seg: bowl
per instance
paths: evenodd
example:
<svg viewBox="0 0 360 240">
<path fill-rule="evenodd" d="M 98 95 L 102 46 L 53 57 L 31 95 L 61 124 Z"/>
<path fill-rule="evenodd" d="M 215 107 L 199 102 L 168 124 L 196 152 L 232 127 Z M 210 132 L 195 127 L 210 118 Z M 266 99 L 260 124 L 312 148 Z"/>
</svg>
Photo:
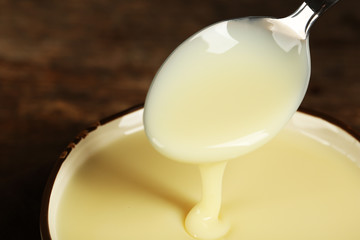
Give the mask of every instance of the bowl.
<svg viewBox="0 0 360 240">
<path fill-rule="evenodd" d="M 43 199 L 40 218 L 40 224 L 41 236 L 43 240 L 64 240 L 57 238 L 57 230 L 56 220 L 59 209 L 61 198 L 71 178 L 82 165 L 94 154 L 115 141 L 122 136 L 131 134 L 138 131 L 143 131 L 142 114 L 143 116 L 143 106 L 139 105 L 116 114 L 100 121 L 81 132 L 65 149 L 61 154 L 50 176 L 44 191 Z M 360 167 L 360 136 L 342 123 L 328 116 L 323 115 L 310 110 L 300 109 L 294 115 L 285 128 L 294 130 L 315 140 L 330 146 L 346 156 Z"/>
</svg>

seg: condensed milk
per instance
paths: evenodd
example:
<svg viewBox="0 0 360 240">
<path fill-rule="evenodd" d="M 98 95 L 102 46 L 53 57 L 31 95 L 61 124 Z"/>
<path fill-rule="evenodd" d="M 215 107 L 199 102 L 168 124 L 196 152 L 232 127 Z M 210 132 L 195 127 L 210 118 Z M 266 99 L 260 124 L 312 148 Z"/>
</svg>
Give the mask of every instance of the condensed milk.
<svg viewBox="0 0 360 240">
<path fill-rule="evenodd" d="M 258 150 L 228 162 L 223 181 L 223 198 L 221 216 L 225 223 L 230 223 L 230 228 L 223 240 L 266 240 L 273 239 L 282 240 L 296 239 L 319 240 L 360 240 L 360 231 L 358 227 L 360 220 L 360 149 L 359 142 L 337 127 L 324 121 L 302 113 L 296 113 L 288 125 L 272 140 Z M 184 228 L 184 218 L 193 205 L 201 200 L 201 184 L 197 166 L 171 160 L 158 153 L 148 141 L 142 128 L 141 117 L 137 112 L 129 114 L 129 120 L 136 120 L 135 124 L 122 119 L 102 126 L 82 140 L 70 154 L 58 175 L 58 179 L 54 185 L 50 206 L 55 212 L 50 214 L 50 228 L 53 240 L 104 239 L 114 240 L 121 239 L 192 240 Z M 105 140 L 103 145 L 97 144 Z"/>
</svg>

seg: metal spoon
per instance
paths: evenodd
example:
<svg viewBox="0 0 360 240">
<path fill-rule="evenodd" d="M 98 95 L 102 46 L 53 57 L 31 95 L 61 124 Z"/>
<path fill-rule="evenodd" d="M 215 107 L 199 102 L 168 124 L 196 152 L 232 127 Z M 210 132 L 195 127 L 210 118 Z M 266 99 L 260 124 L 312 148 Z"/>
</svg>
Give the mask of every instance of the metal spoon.
<svg viewBox="0 0 360 240">
<path fill-rule="evenodd" d="M 250 17 L 224 21 L 205 28 L 188 39 L 175 50 L 164 63 L 156 75 L 146 98 L 144 118 L 145 130 L 151 142 L 158 150 L 171 158 L 186 162 L 215 162 L 237 157 L 256 148 L 271 139 L 286 123 L 299 106 L 305 94 L 310 76 L 310 66 L 307 36 L 314 21 L 339 0 L 306 0 L 293 14 L 284 18 Z M 288 92 L 278 101 L 269 107 L 267 102 L 260 106 L 250 105 L 257 100 L 250 96 L 245 99 L 249 92 L 260 94 L 258 86 L 266 86 L 264 94 L 272 94 L 277 91 L 281 94 Z M 225 93 L 230 96 L 235 96 L 221 105 L 226 106 L 234 102 L 239 103 L 235 108 L 231 109 L 218 106 L 221 101 L 216 101 L 216 108 L 209 108 L 210 104 L 214 105 L 214 97 L 217 93 L 204 91 L 208 85 L 221 82 L 221 94 Z M 238 128 L 231 131 L 210 127 L 225 123 L 214 120 L 214 116 L 222 116 L 227 121 L 232 118 Z M 276 86 L 286 85 L 289 81 L 296 82 L 296 77 L 303 75 L 302 80 L 292 91 L 282 90 Z M 269 62 L 274 65 L 271 69 L 276 69 L 273 75 L 257 76 Z M 241 131 L 246 122 L 258 122 L 258 119 L 266 119 L 253 128 Z M 284 77 L 276 75 L 291 68 L 297 68 L 291 77 Z M 243 112 L 241 119 L 236 119 L 232 114 L 240 109 L 251 109 Z M 240 69 L 234 76 L 227 78 L 218 74 L 235 71 Z M 240 80 L 253 84 L 248 87 L 240 87 L 236 85 Z M 227 62 L 219 56 L 230 54 L 236 57 Z M 279 110 L 269 113 L 266 109 L 274 107 Z M 264 43 L 265 39 L 272 38 L 273 44 Z M 278 59 L 285 57 L 289 58 L 276 65 Z M 244 75 L 249 69 L 253 69 L 250 77 Z M 299 55 L 299 61 L 293 61 L 295 53 Z M 180 145 L 178 139 L 187 139 Z M 214 59 L 211 63 L 207 63 L 207 59 Z M 189 117 L 200 121 L 189 121 Z M 270 52 L 264 53 L 269 49 L 278 53 Z M 191 98 L 191 104 L 184 101 Z M 301 60 L 304 65 L 297 65 Z M 177 113 L 174 109 L 181 109 Z M 249 148 L 250 142 L 254 146 Z M 285 101 L 286 106 L 282 107 Z M 291 104 L 291 109 L 287 107 Z M 265 33 L 261 29 L 265 29 Z"/>
</svg>

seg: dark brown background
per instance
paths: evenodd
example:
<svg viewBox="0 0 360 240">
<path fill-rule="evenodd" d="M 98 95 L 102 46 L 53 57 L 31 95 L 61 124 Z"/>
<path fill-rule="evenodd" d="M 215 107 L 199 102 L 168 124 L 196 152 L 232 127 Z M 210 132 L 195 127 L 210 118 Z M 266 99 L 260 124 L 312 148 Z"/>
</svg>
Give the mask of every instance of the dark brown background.
<svg viewBox="0 0 360 240">
<path fill-rule="evenodd" d="M 300 5 L 302 1 L 274 0 L 270 1 L 260 0 L 167 0 L 95 0 L 83 1 L 77 0 L 39 1 L 0 0 L 0 184 L 0 239 L 40 239 L 38 226 L 41 197 L 48 175 L 61 151 L 78 132 L 100 119 L 136 104 L 143 102 L 150 83 L 158 67 L 175 47 L 192 34 L 202 28 L 217 21 L 251 15 L 260 15 L 282 17 L 288 15 Z M 360 68 L 359 64 L 360 40 L 359 1 L 343 0 L 325 14 L 313 27 L 310 41 L 312 58 L 312 78 L 303 106 L 329 114 L 348 124 L 356 130 L 360 131 Z"/>
</svg>

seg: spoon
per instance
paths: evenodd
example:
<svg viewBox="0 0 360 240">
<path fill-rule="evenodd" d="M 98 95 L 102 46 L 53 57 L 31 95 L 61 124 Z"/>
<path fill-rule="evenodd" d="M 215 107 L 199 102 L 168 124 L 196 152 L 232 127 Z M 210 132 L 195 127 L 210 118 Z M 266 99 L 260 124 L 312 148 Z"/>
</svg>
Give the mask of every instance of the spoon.
<svg viewBox="0 0 360 240">
<path fill-rule="evenodd" d="M 204 29 L 191 37 L 179 46 L 166 60 L 154 78 L 146 98 L 144 112 L 145 131 L 152 145 L 163 154 L 173 159 L 185 162 L 200 163 L 221 161 L 237 157 L 253 150 L 264 144 L 279 132 L 297 109 L 305 95 L 310 75 L 310 60 L 308 46 L 309 29 L 317 18 L 339 0 L 307 0 L 291 15 L 281 19 L 256 17 L 244 18 L 220 22 Z"/>
<path fill-rule="evenodd" d="M 298 108 L 306 92 L 310 75 L 310 61 L 308 45 L 309 30 L 314 21 L 339 0 L 307 0 L 291 15 L 282 19 L 251 17 L 221 22 L 213 25 L 195 34 L 178 47 L 166 60 L 156 75 L 146 98 L 144 110 L 144 126 L 148 139 L 159 152 L 172 159 L 189 163 L 199 164 L 202 183 L 202 197 L 199 203 L 190 211 L 185 220 L 185 227 L 188 233 L 197 239 L 218 239 L 227 234 L 230 228 L 228 224 L 220 219 L 222 179 L 227 160 L 243 155 L 260 147 L 271 139 L 282 129 Z"/>
</svg>

